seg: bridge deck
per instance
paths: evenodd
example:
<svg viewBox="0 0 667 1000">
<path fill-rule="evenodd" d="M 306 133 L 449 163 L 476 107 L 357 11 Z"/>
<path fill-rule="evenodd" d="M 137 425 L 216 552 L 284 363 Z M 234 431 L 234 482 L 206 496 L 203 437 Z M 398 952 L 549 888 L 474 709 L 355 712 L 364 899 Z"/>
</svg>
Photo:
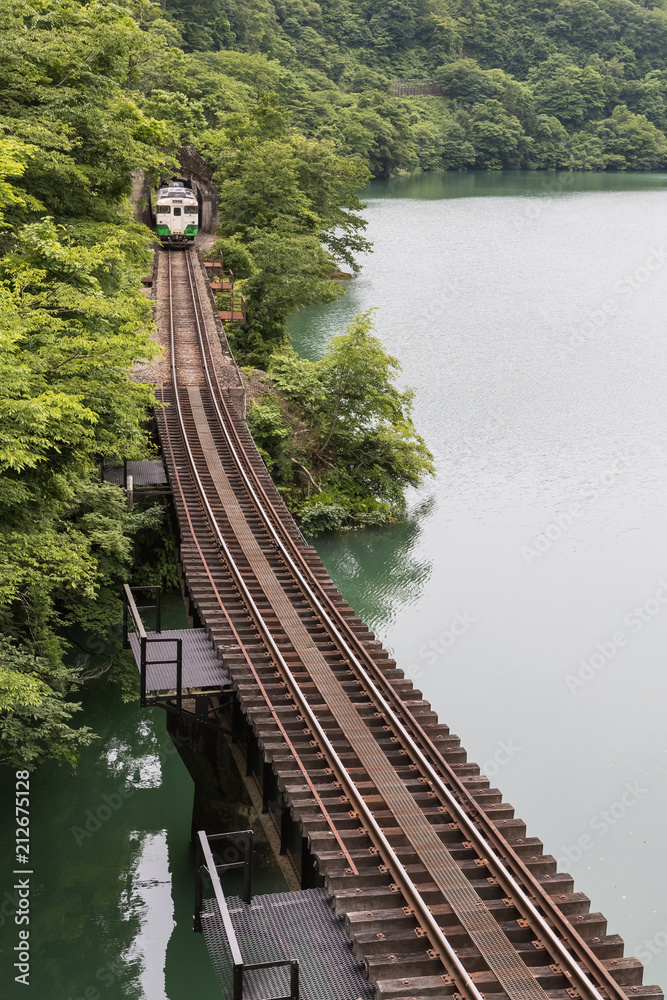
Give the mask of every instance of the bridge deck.
<svg viewBox="0 0 667 1000">
<path fill-rule="evenodd" d="M 341 922 L 332 911 L 324 888 L 254 897 L 252 904 L 244 904 L 238 896 L 228 898 L 228 908 L 243 958 L 250 964 L 292 958 L 299 962 L 300 996 L 309 1000 L 371 1000 L 374 992 L 362 975 L 362 965 L 353 957 Z M 232 960 L 222 921 L 213 900 L 204 901 L 202 923 L 205 940 L 224 994 L 232 995 Z M 270 969 L 244 973 L 244 997 L 248 1000 L 264 1000 L 289 994 L 287 970 Z"/>
<path fill-rule="evenodd" d="M 229 685 L 230 678 L 204 628 L 197 629 L 165 630 L 159 633 L 147 632 L 147 655 L 147 691 L 153 692 L 174 690 L 176 686 L 176 649 L 175 640 L 182 640 L 182 684 L 184 688 L 220 691 Z M 128 639 L 139 670 L 141 667 L 141 645 L 139 637 L 131 632 Z"/>
<path fill-rule="evenodd" d="M 127 461 L 126 466 L 104 465 L 104 480 L 124 488 L 126 484 L 125 478 L 126 474 L 133 477 L 133 487 L 154 486 L 165 486 L 169 483 L 163 460 L 150 460 L 148 461 Z"/>
<path fill-rule="evenodd" d="M 481 998 L 492 992 L 494 1000 L 624 1000 L 628 997 L 662 997 L 659 987 L 642 987 L 642 966 L 635 958 L 624 958 L 621 938 L 607 934 L 605 918 L 589 912 L 590 902 L 558 867 L 476 765 L 468 762 L 464 749 L 337 592 L 314 549 L 304 541 L 270 479 L 244 423 L 228 404 L 228 390 L 219 384 L 221 342 L 203 278 L 191 253 L 160 256 L 157 283 L 162 322 L 170 322 L 172 379 L 158 393 L 169 406 L 156 415 L 181 533 L 180 554 L 189 591 L 216 649 L 222 653 L 243 712 L 269 768 L 259 768 L 267 808 L 282 795 L 290 814 L 275 812 L 282 830 L 289 815 L 304 839 L 300 860 L 305 884 L 312 875 L 308 860 L 311 854 L 370 978 L 381 996 L 404 1000 L 415 996 Z"/>
</svg>

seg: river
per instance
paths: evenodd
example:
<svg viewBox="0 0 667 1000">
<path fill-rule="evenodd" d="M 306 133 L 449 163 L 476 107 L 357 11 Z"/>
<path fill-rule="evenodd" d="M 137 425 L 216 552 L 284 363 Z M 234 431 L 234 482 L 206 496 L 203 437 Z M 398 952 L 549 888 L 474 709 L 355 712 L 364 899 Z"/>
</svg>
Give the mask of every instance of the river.
<svg viewBox="0 0 667 1000">
<path fill-rule="evenodd" d="M 341 301 L 294 317 L 292 331 L 297 349 L 315 359 L 356 312 L 377 306 L 377 331 L 386 347 L 402 360 L 404 381 L 416 388 L 414 420 L 437 458 L 437 476 L 411 495 L 409 520 L 390 528 L 338 534 L 318 541 L 318 549 L 344 595 L 366 619 L 523 818 L 609 919 L 609 930 L 624 936 L 628 951 L 650 958 L 644 981 L 667 983 L 667 877 L 662 859 L 667 759 L 663 679 L 667 631 L 667 535 L 666 257 L 667 175 L 468 174 L 430 175 L 373 184 L 366 193 L 368 232 L 376 247 Z M 84 695 L 87 720 L 101 736 L 76 769 L 48 765 L 32 780 L 31 988 L 13 984 L 10 857 L 14 823 L 6 810 L 0 816 L 0 848 L 6 861 L 0 903 L 0 971 L 3 997 L 98 1000 L 218 1000 L 220 995 L 201 937 L 191 934 L 193 878 L 189 841 L 192 784 L 179 758 L 171 751 L 162 714 L 122 704 L 117 690 L 100 679 Z M 12 802 L 13 773 L 1 770 L 1 801 Z M 258 873 L 257 889 L 279 885 L 274 872 Z M 176 605 L 167 614 L 169 628 L 184 623 Z"/>
<path fill-rule="evenodd" d="M 627 951 L 647 961 L 645 982 L 667 984 L 667 873 L 663 860 L 667 805 L 667 729 L 665 722 L 667 619 L 667 175 L 471 174 L 420 176 L 372 184 L 365 194 L 368 235 L 375 245 L 345 298 L 325 308 L 306 310 L 291 321 L 295 347 L 314 360 L 357 312 L 376 307 L 376 330 L 387 350 L 401 360 L 405 382 L 416 389 L 414 421 L 436 457 L 437 477 L 411 495 L 409 522 L 389 529 L 341 534 L 319 541 L 319 550 L 341 591 L 389 648 L 521 817 L 609 920 L 609 931 L 624 936 Z"/>
</svg>

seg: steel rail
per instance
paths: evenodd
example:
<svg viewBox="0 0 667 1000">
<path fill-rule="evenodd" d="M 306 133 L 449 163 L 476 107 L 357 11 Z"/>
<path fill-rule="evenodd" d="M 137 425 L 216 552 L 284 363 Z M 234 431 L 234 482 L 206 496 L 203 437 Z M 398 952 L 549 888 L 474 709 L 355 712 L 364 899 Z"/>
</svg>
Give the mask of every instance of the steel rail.
<svg viewBox="0 0 667 1000">
<path fill-rule="evenodd" d="M 452 976 L 460 992 L 469 1000 L 483 1000 L 482 996 L 445 935 L 383 832 L 316 716 L 284 658 L 250 592 L 221 532 L 200 477 L 188 438 L 178 390 L 173 315 L 172 309 L 170 338 L 171 354 L 171 366 L 176 406 L 184 447 L 201 502 L 207 514 L 210 526 L 228 566 L 266 644 L 280 668 L 293 698 L 315 734 L 329 763 L 349 798 L 355 805 L 370 838 L 387 865 L 391 870 L 407 901 L 412 904 L 416 916 L 448 973 Z M 196 325 L 202 331 L 189 259 L 188 272 L 190 278 Z M 169 261 L 170 283 L 171 285 L 171 261 Z"/>
<path fill-rule="evenodd" d="M 341 849 L 342 854 L 346 857 L 353 871 L 357 872 L 356 866 L 345 845 L 327 809 L 309 775 L 308 770 L 301 760 L 300 756 L 275 709 L 239 634 L 225 607 L 196 534 L 186 499 L 171 440 L 168 421 L 165 421 L 165 429 L 169 450 L 173 461 L 175 477 L 192 537 L 196 548 L 214 594 L 231 631 L 253 675 L 264 698 L 270 713 L 300 769 Z M 170 324 L 173 332 L 173 308 L 171 290 L 171 262 L 169 258 L 170 320 Z M 173 333 L 171 334 L 172 356 L 175 356 Z M 164 406 L 164 392 L 162 386 L 162 401 Z M 185 434 L 181 423 L 181 435 Z M 184 440 L 187 444 L 187 435 Z"/>
<path fill-rule="evenodd" d="M 523 915 L 552 946 L 546 949 L 567 968 L 562 971 L 591 1000 L 602 1000 L 600 993 L 578 966 L 576 960 L 517 882 L 517 877 L 526 883 L 574 952 L 606 991 L 617 1000 L 627 1000 L 626 994 L 606 968 L 564 916 L 530 870 L 493 825 L 404 702 L 400 700 L 317 579 L 291 538 L 249 459 L 221 390 L 214 367 L 209 368 L 206 355 L 212 358 L 204 323 L 199 321 L 203 309 L 192 275 L 192 266 L 188 257 L 188 268 L 193 296 L 198 314 L 198 329 L 204 367 L 216 414 L 228 447 L 250 497 L 306 597 L 348 658 L 382 710 L 394 726 L 404 748 L 420 766 L 429 783 L 437 789 L 449 811 L 455 813 L 460 826 Z M 402 712 L 408 715 L 411 725 L 456 789 L 485 830 L 486 838 L 481 836 L 470 817 L 407 730 L 341 633 L 341 624 L 376 676 L 380 676 L 382 685 Z M 331 611 L 327 611 L 286 548 L 281 535 L 285 538 Z M 489 845 L 490 839 L 515 870 L 512 876 L 501 859 Z M 244 459 L 263 498 L 262 504 L 239 456 Z M 278 527 L 268 517 L 265 504 L 269 507 Z M 218 401 L 223 405 L 226 419 L 222 416 Z M 236 445 L 232 440 L 228 427 L 233 429 Z M 332 620 L 332 612 L 338 623 Z"/>
</svg>

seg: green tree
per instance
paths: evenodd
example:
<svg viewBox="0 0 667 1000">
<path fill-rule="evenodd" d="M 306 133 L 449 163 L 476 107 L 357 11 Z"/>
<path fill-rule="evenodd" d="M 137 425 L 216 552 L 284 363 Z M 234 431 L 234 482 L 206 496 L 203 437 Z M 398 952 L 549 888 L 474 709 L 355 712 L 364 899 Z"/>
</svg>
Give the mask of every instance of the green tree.
<svg viewBox="0 0 667 1000">
<path fill-rule="evenodd" d="M 569 167 L 572 161 L 569 147 L 570 143 L 568 133 L 560 121 L 555 116 L 538 115 L 533 133 L 533 143 L 529 155 L 530 164 L 540 168 L 553 168 L 560 169 Z"/>
<path fill-rule="evenodd" d="M 356 193 L 369 176 L 360 159 L 337 157 L 331 143 L 307 139 L 295 132 L 275 95 L 264 95 L 246 114 L 229 116 L 223 138 L 215 134 L 209 156 L 219 158 L 216 179 L 220 192 L 220 233 L 226 245 L 233 240 L 238 260 L 240 248 L 245 248 L 244 277 L 238 287 L 247 297 L 248 311 L 246 328 L 229 331 L 240 360 L 261 367 L 266 365 L 272 349 L 284 342 L 286 316 L 305 305 L 332 300 L 343 292 L 339 284 L 329 279 L 337 261 L 344 261 L 356 271 L 355 254 L 369 248 L 361 233 L 366 223 L 356 214 L 362 206 Z"/>
<path fill-rule="evenodd" d="M 14 642 L 2 648 L 4 710 L 0 708 L 0 758 L 11 759 L 23 743 L 28 767 L 51 755 L 71 761 L 78 745 L 85 745 L 88 733 L 68 727 L 76 705 L 66 700 L 67 691 L 76 680 L 76 672 L 64 667 L 61 627 L 65 620 L 97 629 L 119 619 L 118 587 L 131 568 L 131 535 L 156 523 L 160 514 L 126 512 L 122 490 L 95 482 L 95 471 L 104 455 L 146 450 L 140 423 L 154 398 L 151 390 L 130 380 L 128 370 L 136 360 L 153 357 L 157 349 L 150 339 L 150 307 L 140 292 L 138 278 L 148 263 L 147 232 L 129 220 L 122 231 L 98 224 L 64 227 L 48 219 L 25 226 L 13 235 L 13 249 L 0 260 L 0 594 L 0 618 L 3 633 Z"/>
<path fill-rule="evenodd" d="M 643 115 L 633 114 L 625 105 L 615 107 L 611 116 L 599 122 L 591 124 L 584 135 L 576 137 L 573 144 L 575 153 L 581 161 L 586 162 L 587 145 L 584 136 L 589 136 L 599 147 L 599 158 L 597 165 L 609 169 L 655 170 L 664 168 L 667 163 L 667 140 L 664 134 Z"/>
<path fill-rule="evenodd" d="M 581 125 L 585 120 L 597 116 L 604 110 L 607 102 L 604 79 L 599 72 L 591 67 L 581 68 L 569 62 L 565 55 L 554 55 L 530 72 L 529 81 L 534 89 L 537 109 L 544 114 L 555 116 L 565 125 Z"/>
<path fill-rule="evenodd" d="M 25 221 L 41 209 L 55 216 L 109 219 L 116 210 L 118 201 L 131 191 L 131 172 L 142 167 L 156 174 L 175 163 L 165 151 L 176 137 L 167 125 L 145 115 L 123 89 L 144 53 L 149 36 L 122 6 L 83 5 L 70 0 L 42 0 L 38 12 L 26 3 L 9 4 L 7 0 L 0 0 L 0 87 L 3 94 L 0 131 L 25 145 L 21 158 L 24 170 L 15 183 L 17 195 L 24 203 L 16 202 L 8 219 L 13 222 Z"/>
<path fill-rule="evenodd" d="M 471 107 L 475 103 L 494 98 L 499 99 L 502 93 L 502 85 L 499 79 L 489 72 L 481 68 L 474 59 L 461 59 L 439 67 L 433 74 L 434 79 L 443 89 L 446 96 L 456 99 L 463 105 Z"/>
<path fill-rule="evenodd" d="M 532 140 L 526 136 L 519 120 L 513 115 L 508 114 L 499 100 L 488 100 L 473 106 L 470 117 L 477 165 L 495 168 L 515 168 L 520 166 L 527 156 Z"/>
<path fill-rule="evenodd" d="M 343 336 L 333 339 L 320 362 L 299 358 L 289 346 L 274 354 L 269 368 L 267 394 L 253 405 L 248 422 L 288 502 L 310 534 L 348 524 L 368 524 L 400 519 L 405 515 L 405 489 L 433 471 L 431 454 L 411 421 L 413 391 L 396 387 L 395 380 L 401 364 L 386 352 L 373 332 L 371 313 L 358 315 Z"/>
</svg>

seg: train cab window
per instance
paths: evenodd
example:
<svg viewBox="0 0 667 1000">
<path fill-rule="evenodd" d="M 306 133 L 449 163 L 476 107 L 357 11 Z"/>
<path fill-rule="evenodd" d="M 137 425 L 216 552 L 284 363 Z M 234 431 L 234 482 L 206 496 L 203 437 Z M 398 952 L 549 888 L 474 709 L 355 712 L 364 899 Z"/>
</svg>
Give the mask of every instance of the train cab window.
<svg viewBox="0 0 667 1000">
<path fill-rule="evenodd" d="M 171 207 L 168 205 L 157 205 L 156 210 L 157 214 L 162 214 L 167 215 L 171 213 Z"/>
<path fill-rule="evenodd" d="M 181 216 L 182 212 L 180 207 L 175 206 L 173 212 L 174 216 Z"/>
<path fill-rule="evenodd" d="M 196 215 L 198 212 L 198 206 L 185 206 L 184 211 L 184 215 Z"/>
</svg>

